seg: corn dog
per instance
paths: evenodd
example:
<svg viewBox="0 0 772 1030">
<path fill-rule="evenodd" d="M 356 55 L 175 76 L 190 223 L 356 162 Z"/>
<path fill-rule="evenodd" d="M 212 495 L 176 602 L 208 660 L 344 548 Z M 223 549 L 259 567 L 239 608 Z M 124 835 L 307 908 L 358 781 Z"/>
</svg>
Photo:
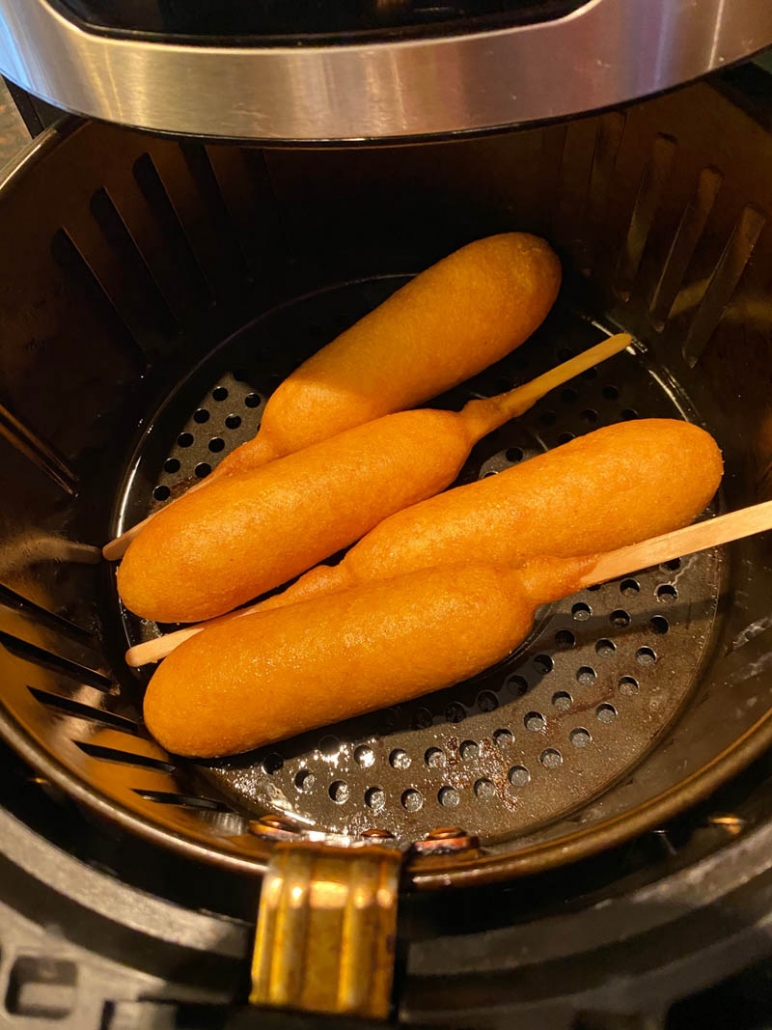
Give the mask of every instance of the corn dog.
<svg viewBox="0 0 772 1030">
<path fill-rule="evenodd" d="M 316 569 L 266 605 L 278 607 L 280 597 L 290 601 L 422 568 L 484 556 L 485 561 L 515 563 L 543 553 L 563 557 L 606 551 L 688 525 L 705 507 L 718 489 L 723 469 L 720 451 L 709 433 L 690 423 L 666 419 L 644 419 L 604 427 L 500 474 L 426 500 L 385 520 L 360 541 L 337 566 Z"/>
<path fill-rule="evenodd" d="M 125 606 L 141 616 L 165 622 L 193 621 L 213 618 L 292 578 L 365 534 L 386 517 L 444 489 L 457 477 L 473 445 L 483 436 L 533 404 L 546 390 L 628 346 L 631 337 L 620 333 L 525 386 L 493 398 L 470 401 L 460 413 L 427 409 L 395 413 L 357 427 L 253 471 L 221 477 L 206 490 L 189 494 L 157 516 L 130 545 L 118 573 L 118 589 Z"/>
<path fill-rule="evenodd" d="M 472 242 L 426 270 L 300 366 L 273 392 L 264 410 L 258 435 L 224 459 L 200 489 L 222 476 L 253 469 L 383 415 L 416 406 L 472 376 L 522 344 L 544 320 L 557 295 L 561 279 L 560 262 L 546 242 L 529 234 L 505 233 Z M 103 556 L 111 561 L 121 557 L 143 522 L 105 546 Z"/>
<path fill-rule="evenodd" d="M 522 570 L 480 563 L 463 563 L 410 573 L 404 576 L 211 627 L 180 647 L 156 671 L 145 694 L 144 719 L 150 733 L 168 750 L 185 756 L 210 757 L 236 753 L 316 727 L 445 687 L 477 673 L 506 656 L 527 633 L 537 605 L 571 592 L 580 572 L 593 563 L 585 558 L 566 562 L 542 561 Z"/>
<path fill-rule="evenodd" d="M 768 501 L 605 554 L 568 558 L 535 558 L 518 567 L 477 561 L 442 565 L 267 612 L 210 627 L 178 649 L 155 673 L 145 694 L 144 713 L 148 729 L 167 750 L 194 757 L 211 757 L 245 751 L 315 727 L 404 701 L 474 676 L 507 655 L 525 638 L 538 605 L 657 562 L 725 544 L 772 528 L 772 502 Z"/>
<path fill-rule="evenodd" d="M 225 618 L 239 618 L 250 612 L 268 610 L 422 568 L 472 559 L 513 564 L 544 553 L 564 557 L 610 550 L 690 523 L 704 508 L 719 486 L 723 467 L 719 449 L 707 432 L 687 422 L 665 419 L 647 419 L 605 427 L 494 476 L 426 500 L 385 520 L 354 546 L 337 566 L 318 565 L 280 595 Z M 130 666 L 159 660 L 202 627 L 190 627 L 132 648 L 126 656 Z"/>
<path fill-rule="evenodd" d="M 772 528 L 772 502 L 766 502 L 601 555 L 569 558 L 537 557 L 519 567 L 477 562 L 459 563 L 411 572 L 394 578 L 210 627 L 180 647 L 153 675 L 145 697 L 144 712 L 147 728 L 166 749 L 188 756 L 207 757 L 236 753 L 378 708 L 398 703 L 468 678 L 505 657 L 526 636 L 538 605 L 651 564 L 730 542 Z"/>
</svg>

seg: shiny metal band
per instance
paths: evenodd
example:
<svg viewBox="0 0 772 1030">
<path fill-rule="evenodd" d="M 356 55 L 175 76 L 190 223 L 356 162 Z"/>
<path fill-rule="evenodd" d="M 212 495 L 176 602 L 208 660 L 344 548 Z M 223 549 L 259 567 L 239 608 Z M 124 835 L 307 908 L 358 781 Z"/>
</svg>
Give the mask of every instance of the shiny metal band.
<svg viewBox="0 0 772 1030">
<path fill-rule="evenodd" d="M 297 141 L 383 139 L 485 130 L 596 109 L 664 90 L 729 64 L 772 44 L 772 4 L 759 0 L 594 0 L 572 14 L 554 21 L 475 34 L 339 46 L 248 48 L 180 45 L 116 38 L 83 30 L 43 0 L 0 0 L 0 71 L 21 87 L 63 108 L 100 119 L 153 130 L 205 137 Z"/>
</svg>

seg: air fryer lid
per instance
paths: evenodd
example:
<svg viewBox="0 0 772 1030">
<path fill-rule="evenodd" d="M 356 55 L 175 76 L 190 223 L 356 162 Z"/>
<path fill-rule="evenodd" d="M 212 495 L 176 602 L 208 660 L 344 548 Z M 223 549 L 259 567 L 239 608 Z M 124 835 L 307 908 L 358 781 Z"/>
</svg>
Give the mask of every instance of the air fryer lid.
<svg viewBox="0 0 772 1030">
<path fill-rule="evenodd" d="M 600 109 L 670 88 L 747 57 L 772 43 L 772 9 L 756 0 L 704 0 L 700 4 L 653 0 L 478 0 L 471 3 L 428 4 L 422 0 L 372 0 L 358 3 L 249 0 L 195 4 L 156 0 L 116 4 L 98 0 L 64 0 L 54 6 L 47 0 L 0 0 L 0 71 L 24 89 L 66 110 L 141 128 L 198 137 L 298 141 L 388 139 L 480 131 Z"/>
</svg>

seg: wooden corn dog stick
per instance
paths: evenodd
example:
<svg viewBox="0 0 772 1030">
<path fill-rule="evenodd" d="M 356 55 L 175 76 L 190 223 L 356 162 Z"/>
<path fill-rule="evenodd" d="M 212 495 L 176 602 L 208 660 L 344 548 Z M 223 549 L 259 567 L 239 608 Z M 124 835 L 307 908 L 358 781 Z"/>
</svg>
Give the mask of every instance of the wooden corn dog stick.
<svg viewBox="0 0 772 1030">
<path fill-rule="evenodd" d="M 552 390 L 589 369 L 626 350 L 633 342 L 629 333 L 618 333 L 611 336 L 594 346 L 553 368 L 525 384 L 510 391 L 488 398 L 469 401 L 461 412 L 475 436 L 475 442 L 513 418 L 520 416 Z"/>
<path fill-rule="evenodd" d="M 412 572 L 391 579 L 208 628 L 178 649 L 154 674 L 145 697 L 144 716 L 149 730 L 167 750 L 189 756 L 206 757 L 237 753 L 375 709 L 393 705 L 466 679 L 503 659 L 529 632 L 535 610 L 542 604 L 656 562 L 726 543 L 772 527 L 772 501 L 596 557 L 535 559 L 518 568 L 478 562 L 461 563 Z"/>
<path fill-rule="evenodd" d="M 601 555 L 592 566 L 578 577 L 577 590 L 599 584 L 637 570 L 665 562 L 684 555 L 720 546 L 757 533 L 772 529 L 772 501 L 767 501 L 721 516 L 703 521 L 669 533 Z"/>
<path fill-rule="evenodd" d="M 386 414 L 415 407 L 483 370 L 523 343 L 543 321 L 557 296 L 561 278 L 560 261 L 545 241 L 526 233 L 505 233 L 475 241 L 422 272 L 373 311 L 302 364 L 273 393 L 265 406 L 258 435 L 229 454 L 200 486 L 208 485 L 223 475 L 250 470 Z M 103 547 L 103 556 L 111 561 L 119 558 L 154 514 Z"/>
<path fill-rule="evenodd" d="M 117 573 L 118 590 L 126 607 L 143 617 L 166 622 L 191 622 L 214 618 L 291 579 L 367 533 L 386 517 L 444 489 L 456 478 L 476 441 L 522 411 L 548 390 L 602 359 L 627 348 L 631 337 L 619 333 L 529 385 L 489 399 L 470 401 L 460 413 L 423 408 L 385 416 L 251 472 L 222 477 L 204 491 L 189 494 L 159 514 L 132 543 Z"/>
<path fill-rule="evenodd" d="M 721 455 L 710 435 L 690 423 L 661 419 L 621 423 L 603 428 L 502 473 L 453 490 L 416 505 L 383 522 L 351 549 L 337 566 L 318 566 L 281 594 L 208 623 L 191 626 L 132 647 L 125 658 L 134 667 L 165 658 L 176 647 L 209 625 L 284 606 L 426 567 L 476 559 L 512 565 L 547 552 L 560 557 L 611 550 L 641 538 L 685 526 L 702 511 L 721 482 Z"/>
<path fill-rule="evenodd" d="M 102 557 L 108 561 L 117 561 L 123 556 L 131 543 L 159 512 L 155 511 L 114 539 L 103 546 L 101 551 Z M 195 483 L 188 487 L 183 496 L 187 496 L 207 485 L 211 477 Z M 180 498 L 173 498 L 166 506 L 174 502 Z"/>
</svg>

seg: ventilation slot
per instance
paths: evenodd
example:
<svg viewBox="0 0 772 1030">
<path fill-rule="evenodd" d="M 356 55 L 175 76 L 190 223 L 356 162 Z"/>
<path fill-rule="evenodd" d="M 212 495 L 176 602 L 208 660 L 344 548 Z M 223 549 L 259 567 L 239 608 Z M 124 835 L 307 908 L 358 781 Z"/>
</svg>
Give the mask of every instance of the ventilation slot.
<svg viewBox="0 0 772 1030">
<path fill-rule="evenodd" d="M 89 756 L 97 759 L 149 769 L 170 773 L 175 773 L 175 766 L 171 763 L 144 755 L 84 742 L 75 741 L 76 746 Z"/>
<path fill-rule="evenodd" d="M 276 274 L 276 253 L 284 253 L 279 241 L 280 228 L 277 205 L 262 152 L 250 149 L 238 150 L 229 146 L 212 146 L 207 152 L 226 209 L 248 265 L 260 288 L 266 278 L 270 281 Z"/>
<path fill-rule="evenodd" d="M 555 240 L 572 253 L 579 268 L 587 266 L 587 242 L 585 238 L 585 226 L 591 170 L 597 137 L 597 120 L 572 121 L 568 126 L 565 139 L 558 192 L 555 219 L 553 223 Z"/>
<path fill-rule="evenodd" d="M 139 734 L 139 725 L 132 720 L 60 695 L 50 693 L 40 689 L 28 686 L 29 691 L 38 702 L 48 708 L 54 709 L 63 714 L 91 721 L 133 734 Z"/>
<path fill-rule="evenodd" d="M 563 165 L 567 134 L 567 124 L 544 129 L 541 135 L 541 177 L 542 187 L 539 193 L 542 201 L 542 223 L 546 226 L 551 226 L 551 235 L 555 235 L 560 220 L 559 213 L 560 187 L 563 174 Z"/>
<path fill-rule="evenodd" d="M 555 240 L 569 249 L 580 272 L 589 276 L 596 256 L 600 257 L 609 221 L 607 214 L 611 185 L 625 123 L 625 116 L 620 112 L 610 112 L 600 118 L 570 122 L 566 133 L 561 168 L 559 194 L 556 200 L 556 216 L 553 223 Z"/>
<path fill-rule="evenodd" d="M 164 349 L 169 335 L 171 317 L 155 287 L 145 265 L 112 201 L 104 188 L 99 188 L 91 196 L 89 210 L 91 217 L 81 219 L 70 229 L 70 237 L 94 276 L 127 327 L 136 345 L 153 353 Z M 159 310 L 164 310 L 165 318 L 159 318 Z"/>
<path fill-rule="evenodd" d="M 207 798 L 162 791 L 144 790 L 135 788 L 134 793 L 149 801 L 160 804 L 180 806 L 222 812 L 227 812 L 231 811 L 227 806 L 218 801 Z"/>
<path fill-rule="evenodd" d="M 158 222 L 167 241 L 169 259 L 177 269 L 180 281 L 188 285 L 185 301 L 193 310 L 198 311 L 212 302 L 211 292 L 158 171 L 150 155 L 145 152 L 134 164 L 133 171 L 135 179 L 147 203 Z"/>
<path fill-rule="evenodd" d="M 720 172 L 711 166 L 701 170 L 694 193 L 683 213 L 660 277 L 655 287 L 650 306 L 652 323 L 657 332 L 663 330 L 697 245 L 705 227 L 723 180 Z"/>
<path fill-rule="evenodd" d="M 170 146 L 158 151 L 154 158 L 155 175 L 160 181 L 188 247 L 194 256 L 200 275 L 205 279 L 211 298 L 215 300 L 233 293 L 236 280 L 244 278 L 243 261 L 235 260 L 232 248 L 228 246 L 228 233 L 223 231 L 224 218 L 222 201 L 204 149 L 196 146 Z M 221 218 L 216 218 L 219 205 Z"/>
<path fill-rule="evenodd" d="M 55 450 L 39 438 L 5 407 L 0 404 L 0 435 L 8 441 L 10 445 L 49 477 L 58 487 L 71 496 L 77 492 L 77 477 Z"/>
<path fill-rule="evenodd" d="M 8 652 L 17 657 L 53 672 L 67 677 L 79 683 L 88 685 L 107 692 L 115 686 L 109 678 L 98 672 L 55 654 L 0 630 L 0 644 L 5 647 Z"/>
<path fill-rule="evenodd" d="M 642 174 L 625 243 L 620 256 L 616 277 L 616 293 L 624 302 L 629 299 L 632 286 L 636 277 L 653 222 L 669 177 L 676 150 L 676 141 L 668 136 L 658 135 L 654 141 L 651 154 Z"/>
<path fill-rule="evenodd" d="M 52 256 L 68 277 L 75 282 L 79 290 L 87 297 L 90 306 L 104 325 L 110 340 L 119 344 L 135 364 L 139 372 L 143 372 L 146 367 L 145 355 L 130 327 L 130 323 L 126 320 L 111 296 L 85 257 L 66 230 L 62 228 L 57 230 L 52 239 Z"/>
<path fill-rule="evenodd" d="M 725 309 L 729 303 L 761 233 L 767 221 L 767 216 L 753 206 L 748 206 L 743 211 L 711 278 L 702 301 L 695 315 L 683 348 L 683 355 L 689 367 L 694 367 L 709 341 Z"/>
<path fill-rule="evenodd" d="M 213 232 L 212 243 L 218 252 L 215 268 L 218 294 L 232 294 L 235 287 L 245 282 L 248 277 L 247 263 L 240 242 L 235 222 L 230 216 L 208 153 L 204 147 L 187 144 L 182 144 L 183 153 L 198 190 L 205 203 L 206 212 L 211 220 Z M 233 155 L 238 157 L 238 150 Z"/>
<path fill-rule="evenodd" d="M 86 630 L 64 618 L 55 614 L 0 584 L 0 605 L 10 610 L 17 612 L 35 622 L 81 640 L 90 638 L 91 634 Z"/>
<path fill-rule="evenodd" d="M 114 186 L 111 195 L 122 220 L 132 240 L 140 261 L 140 274 L 150 276 L 154 293 L 161 299 L 160 312 L 162 317 L 170 315 L 175 325 L 194 318 L 201 305 L 201 298 L 192 289 L 184 274 L 184 267 L 177 258 L 173 241 L 167 230 L 167 219 L 160 217 L 156 207 L 151 205 L 137 179 L 136 164 L 112 168 L 111 181 Z M 178 223 L 175 230 L 180 231 Z"/>
<path fill-rule="evenodd" d="M 610 190 L 615 166 L 625 124 L 625 116 L 620 112 L 610 112 L 602 117 L 599 122 L 590 174 L 586 208 L 587 218 L 584 238 L 587 242 L 587 248 L 580 263 L 580 269 L 585 276 L 590 274 L 605 239 L 605 227 L 610 223 L 607 214 Z"/>
<path fill-rule="evenodd" d="M 128 228 L 111 197 L 104 187 L 95 192 L 91 200 L 91 213 L 102 231 L 107 242 L 117 256 L 126 290 L 127 302 L 134 311 L 142 311 L 149 329 L 166 337 L 172 336 L 176 328 L 175 320 Z"/>
</svg>

